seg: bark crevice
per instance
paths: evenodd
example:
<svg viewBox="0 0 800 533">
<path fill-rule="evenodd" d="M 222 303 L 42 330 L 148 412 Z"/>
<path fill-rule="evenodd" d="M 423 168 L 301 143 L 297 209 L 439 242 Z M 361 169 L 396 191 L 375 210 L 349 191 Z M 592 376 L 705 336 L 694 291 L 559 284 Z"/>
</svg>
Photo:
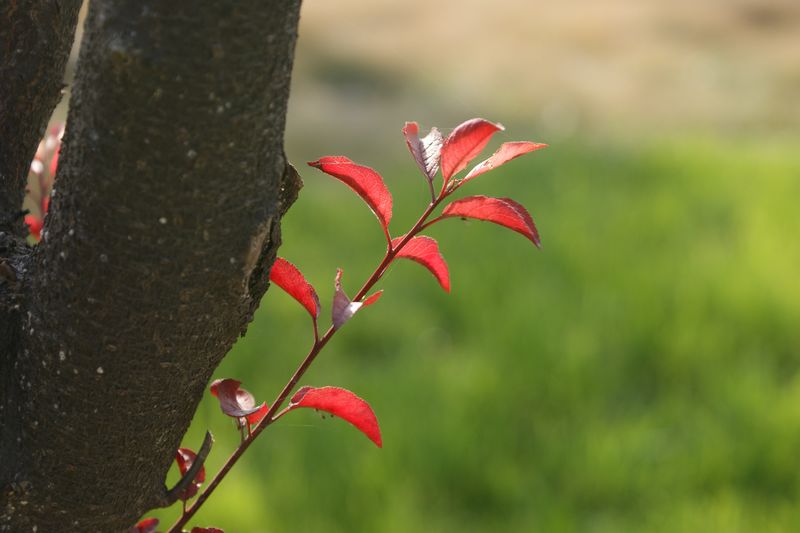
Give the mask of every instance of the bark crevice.
<svg viewBox="0 0 800 533">
<path fill-rule="evenodd" d="M 0 96 L 0 230 L 23 237 L 26 231 L 19 215 L 24 196 L 29 166 L 52 113 L 62 96 L 64 70 L 73 41 L 81 0 L 8 0 L 0 5 Z"/>
</svg>

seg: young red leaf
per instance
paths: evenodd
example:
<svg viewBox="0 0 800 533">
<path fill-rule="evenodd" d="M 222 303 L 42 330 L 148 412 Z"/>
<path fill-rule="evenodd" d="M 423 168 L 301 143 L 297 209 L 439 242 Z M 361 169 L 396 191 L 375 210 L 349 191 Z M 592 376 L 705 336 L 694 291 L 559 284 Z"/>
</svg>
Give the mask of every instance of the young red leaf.
<svg viewBox="0 0 800 533">
<path fill-rule="evenodd" d="M 438 243 L 432 238 L 425 236 L 415 236 L 404 245 L 397 254 L 396 257 L 401 258 L 407 258 L 420 264 L 429 270 L 436 278 L 442 287 L 446 292 L 450 292 L 450 283 L 448 267 L 444 259 L 439 250 Z M 393 247 L 398 245 L 404 237 L 397 237 L 392 242 Z"/>
<path fill-rule="evenodd" d="M 236 418 L 246 418 L 249 423 L 253 424 L 252 420 L 259 420 L 263 418 L 263 414 L 258 416 L 260 412 L 265 410 L 266 402 L 260 405 L 256 405 L 255 399 L 249 392 L 244 389 L 240 388 L 241 383 L 233 379 L 220 379 L 213 381 L 210 387 L 210 393 L 219 399 L 221 410 L 227 415 Z"/>
<path fill-rule="evenodd" d="M 264 402 L 259 407 L 257 411 L 246 416 L 247 423 L 253 426 L 257 425 L 265 416 L 268 413 L 269 409 L 268 403 Z"/>
<path fill-rule="evenodd" d="M 194 527 L 191 531 L 190 533 L 223 533 L 225 532 L 221 529 L 213 527 L 207 528 L 198 527 Z"/>
<path fill-rule="evenodd" d="M 441 167 L 445 183 L 455 174 L 463 170 L 466 166 L 485 146 L 493 134 L 504 129 L 502 125 L 492 123 L 480 118 L 476 118 L 467 121 L 456 127 L 443 143 L 441 154 Z"/>
<path fill-rule="evenodd" d="M 362 307 L 365 307 L 371 305 L 376 302 L 377 302 L 380 297 L 382 296 L 383 290 L 380 290 L 365 298 L 362 302 Z"/>
<path fill-rule="evenodd" d="M 513 159 L 527 153 L 547 147 L 548 145 L 539 143 L 527 142 L 513 142 L 503 143 L 497 151 L 491 156 L 474 167 L 470 171 L 461 181 L 461 183 L 467 182 L 477 176 L 496 168 Z"/>
<path fill-rule="evenodd" d="M 497 198 L 482 196 L 471 196 L 453 202 L 445 207 L 440 218 L 457 217 L 464 217 L 487 221 L 506 227 L 523 235 L 533 242 L 537 247 L 541 246 L 539 235 L 531 216 L 522 205 L 508 198 Z"/>
<path fill-rule="evenodd" d="M 144 519 L 139 522 L 134 526 L 129 529 L 128 533 L 155 533 L 157 527 L 159 523 L 159 520 L 153 517 Z"/>
<path fill-rule="evenodd" d="M 380 175 L 374 170 L 368 167 L 357 164 L 344 156 L 328 156 L 308 164 L 342 181 L 360 196 L 368 205 L 379 220 L 388 237 L 388 225 L 392 216 L 392 197 Z"/>
<path fill-rule="evenodd" d="M 275 261 L 270 272 L 270 280 L 284 290 L 304 307 L 311 316 L 315 324 L 319 315 L 320 309 L 320 304 L 319 299 L 315 290 L 295 265 L 279 256 Z"/>
<path fill-rule="evenodd" d="M 338 329 L 342 326 L 361 308 L 375 303 L 379 298 L 383 291 L 379 291 L 360 302 L 352 302 L 342 288 L 341 281 L 343 272 L 338 268 L 335 280 L 335 291 L 332 306 L 332 321 L 334 329 Z"/>
<path fill-rule="evenodd" d="M 408 147 L 412 155 L 420 169 L 431 182 L 439 169 L 440 159 L 440 154 L 443 141 L 443 137 L 437 128 L 432 128 L 428 134 L 422 139 L 419 138 L 419 128 L 417 122 L 407 122 L 402 130 Z"/>
<path fill-rule="evenodd" d="M 196 454 L 191 450 L 187 448 L 179 448 L 175 457 L 181 476 L 185 475 L 191 467 L 196 458 Z M 205 469 L 203 465 L 191 484 L 178 496 L 183 501 L 190 499 L 196 495 L 200 487 L 205 480 Z"/>
<path fill-rule="evenodd" d="M 343 419 L 355 426 L 379 447 L 382 447 L 382 442 L 379 425 L 376 417 L 368 403 L 351 392 L 342 388 L 332 387 L 315 388 L 306 386 L 301 388 L 292 398 L 290 402 L 289 411 L 302 407 L 321 410 Z"/>
</svg>

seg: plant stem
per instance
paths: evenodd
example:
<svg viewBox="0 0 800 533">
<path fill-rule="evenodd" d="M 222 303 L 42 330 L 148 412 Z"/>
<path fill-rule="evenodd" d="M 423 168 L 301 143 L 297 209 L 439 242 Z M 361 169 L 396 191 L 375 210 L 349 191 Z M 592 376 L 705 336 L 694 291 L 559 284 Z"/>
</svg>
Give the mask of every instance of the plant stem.
<svg viewBox="0 0 800 533">
<path fill-rule="evenodd" d="M 176 523 L 169 529 L 168 533 L 181 533 L 183 527 L 201 507 L 259 434 L 277 419 L 276 415 L 298 383 L 320 352 L 337 331 L 332 325 L 320 339 L 315 330 L 315 341 L 309 352 L 275 400 L 262 420 L 240 444 L 227 460 L 202 493 L 198 496 L 196 501 L 187 509 L 183 513 Z M 443 190 L 438 197 L 433 199 L 426 209 L 408 233 L 394 247 L 389 239 L 389 245 L 383 259 L 352 300 L 359 301 L 363 299 L 368 291 L 379 281 L 402 248 L 418 233 L 427 226 L 426 221 L 438 205 L 450 194 Z"/>
</svg>

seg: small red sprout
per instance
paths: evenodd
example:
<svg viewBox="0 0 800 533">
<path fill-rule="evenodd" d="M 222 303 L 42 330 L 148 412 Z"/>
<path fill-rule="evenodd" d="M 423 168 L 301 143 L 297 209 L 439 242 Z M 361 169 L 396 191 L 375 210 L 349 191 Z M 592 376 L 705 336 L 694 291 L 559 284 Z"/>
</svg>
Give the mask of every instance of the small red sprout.
<svg viewBox="0 0 800 533">
<path fill-rule="evenodd" d="M 509 198 L 499 198 L 477 195 L 454 200 L 449 199 L 463 184 L 520 156 L 544 148 L 544 144 L 523 141 L 503 143 L 495 153 L 476 165 L 461 179 L 455 178 L 484 148 L 495 133 L 503 130 L 502 125 L 476 118 L 458 125 L 445 140 L 436 127 L 421 139 L 417 122 L 407 122 L 402 130 L 408 149 L 428 184 L 432 199 L 415 224 L 400 237 L 392 238 L 389 231 L 393 205 L 391 195 L 379 173 L 342 156 L 328 156 L 308 164 L 343 182 L 364 200 L 379 220 L 387 241 L 386 254 L 351 300 L 342 287 L 342 270 L 338 268 L 335 280 L 335 290 L 331 307 L 332 325 L 321 337 L 317 328 L 321 305 L 315 289 L 292 263 L 282 258 L 277 258 L 270 272 L 270 281 L 283 289 L 307 310 L 313 321 L 314 337 L 312 348 L 269 408 L 265 402 L 257 406 L 254 396 L 240 387 L 240 382 L 233 379 L 215 380 L 210 388 L 226 415 L 236 418 L 241 431 L 246 425 L 249 438 L 244 439 L 193 506 L 185 510 L 169 533 L 179 533 L 249 446 L 262 431 L 289 412 L 301 408 L 321 410 L 349 422 L 378 446 L 382 448 L 382 438 L 377 418 L 367 402 L 348 390 L 336 387 L 303 387 L 292 394 L 299 382 L 321 351 L 346 322 L 360 310 L 378 300 L 383 291 L 367 295 L 388 270 L 395 259 L 402 258 L 417 262 L 431 272 L 444 290 L 450 292 L 450 273 L 437 241 L 420 233 L 445 218 L 470 218 L 494 223 L 520 233 L 539 248 L 540 238 L 532 217 L 521 204 Z M 191 464 L 193 454 L 178 460 L 183 474 Z M 442 177 L 442 186 L 437 196 L 433 183 L 439 170 Z M 222 533 L 218 528 L 196 528 L 191 533 Z M 450 200 L 437 217 L 434 213 L 446 200 Z M 194 496 L 202 478 L 190 487 Z"/>
</svg>

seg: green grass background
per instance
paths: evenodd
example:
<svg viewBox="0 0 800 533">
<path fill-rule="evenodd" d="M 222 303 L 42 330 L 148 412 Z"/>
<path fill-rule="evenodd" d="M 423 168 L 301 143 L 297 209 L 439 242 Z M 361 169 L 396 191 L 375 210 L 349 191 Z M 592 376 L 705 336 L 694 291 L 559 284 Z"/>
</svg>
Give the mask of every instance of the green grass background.
<svg viewBox="0 0 800 533">
<path fill-rule="evenodd" d="M 428 230 L 439 241 L 452 273 L 453 294 L 445 294 L 426 270 L 411 262 L 396 263 L 383 284 L 385 296 L 340 331 L 302 383 L 344 386 L 370 401 L 381 422 L 385 445 L 381 451 L 345 422 L 308 412 L 293 412 L 267 431 L 192 523 L 223 527 L 229 532 L 303 532 L 740 531 L 800 531 L 800 281 L 800 214 L 800 153 L 793 142 L 695 139 L 634 144 L 564 143 L 515 161 L 468 184 L 463 193 L 512 196 L 530 209 L 543 237 L 541 252 L 516 233 L 485 223 L 448 220 Z M 335 267 L 345 268 L 345 287 L 353 294 L 383 254 L 382 234 L 371 212 L 342 185 L 312 169 L 301 170 L 307 186 L 285 219 L 283 255 L 297 264 L 319 291 L 327 323 Z M 271 401 L 310 346 L 310 322 L 304 310 L 280 290 L 269 290 L 247 334 L 220 367 L 216 377 L 236 377 L 261 400 Z M 360 159 L 382 171 L 395 197 L 394 233 L 401 233 L 424 207 L 426 187 L 400 141 L 390 157 Z M 207 465 L 214 472 L 235 445 L 237 433 L 210 396 L 203 401 L 184 445 L 197 448 L 207 427 L 218 440 Z M 170 524 L 177 509 L 156 513 Z"/>
</svg>

